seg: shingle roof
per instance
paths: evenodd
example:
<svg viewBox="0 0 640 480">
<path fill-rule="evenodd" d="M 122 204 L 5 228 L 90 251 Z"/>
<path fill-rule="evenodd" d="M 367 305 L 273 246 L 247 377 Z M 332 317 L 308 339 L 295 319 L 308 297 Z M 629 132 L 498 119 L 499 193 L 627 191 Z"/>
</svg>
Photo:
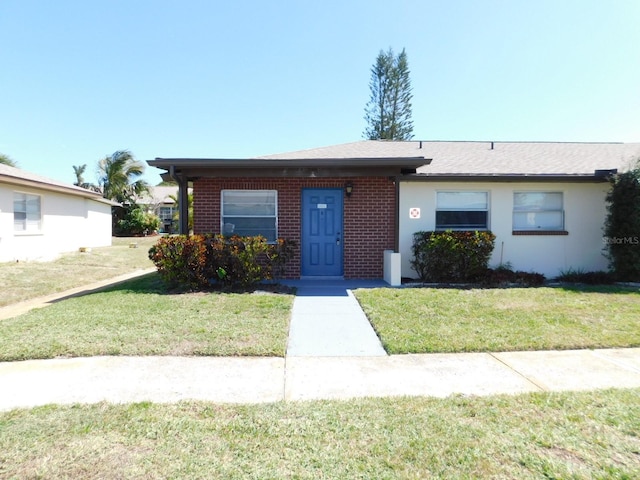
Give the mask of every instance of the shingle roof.
<svg viewBox="0 0 640 480">
<path fill-rule="evenodd" d="M 14 185 L 28 186 L 34 188 L 38 188 L 51 191 L 63 192 L 69 194 L 88 198 L 105 203 L 113 204 L 115 203 L 103 198 L 99 193 L 79 187 L 61 182 L 36 174 L 3 164 L 0 164 L 0 183 L 8 183 Z"/>
<path fill-rule="evenodd" d="M 404 157 L 424 157 L 432 160 L 431 164 L 418 168 L 418 173 L 444 175 L 490 175 L 494 176 L 507 175 L 593 175 L 595 170 L 604 170 L 617 169 L 621 171 L 629 169 L 635 160 L 640 159 L 640 143 L 506 142 L 428 141 L 377 141 L 365 140 L 362 141 L 292 152 L 256 157 L 262 159 L 284 159 L 361 158 L 366 159 Z"/>
<path fill-rule="evenodd" d="M 175 196 L 177 199 L 178 193 L 178 185 L 174 186 L 154 186 L 150 187 L 148 192 L 143 195 L 138 199 L 138 203 L 145 204 L 149 204 L 156 205 L 166 203 L 175 203 L 173 199 L 169 196 Z"/>
</svg>

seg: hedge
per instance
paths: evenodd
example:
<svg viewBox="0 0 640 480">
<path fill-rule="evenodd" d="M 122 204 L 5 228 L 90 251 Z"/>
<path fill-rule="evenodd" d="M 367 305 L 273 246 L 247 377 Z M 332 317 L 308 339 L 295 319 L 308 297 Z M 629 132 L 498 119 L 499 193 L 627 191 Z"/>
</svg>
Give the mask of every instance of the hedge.
<svg viewBox="0 0 640 480">
<path fill-rule="evenodd" d="M 199 290 L 217 287 L 237 287 L 246 288 L 265 280 L 269 280 L 281 274 L 294 252 L 294 243 L 280 238 L 273 244 L 268 243 L 265 238 L 260 236 L 248 237 L 233 236 L 229 237 L 219 235 L 180 235 L 161 238 L 149 251 L 149 257 L 153 262 L 164 281 L 172 286 Z"/>
<path fill-rule="evenodd" d="M 422 280 L 428 282 L 475 282 L 481 280 L 488 270 L 488 263 L 494 248 L 495 236 L 491 231 L 448 231 L 421 231 L 414 233 L 412 250 L 413 256 L 411 264 Z"/>
</svg>

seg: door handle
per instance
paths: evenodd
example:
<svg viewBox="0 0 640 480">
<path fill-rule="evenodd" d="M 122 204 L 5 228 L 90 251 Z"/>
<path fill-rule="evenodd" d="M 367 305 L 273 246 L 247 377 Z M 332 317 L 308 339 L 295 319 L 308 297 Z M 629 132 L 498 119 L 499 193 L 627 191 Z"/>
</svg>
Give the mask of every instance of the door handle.
<svg viewBox="0 0 640 480">
<path fill-rule="evenodd" d="M 340 244 L 340 232 L 337 232 L 336 245 L 339 246 Z"/>
</svg>

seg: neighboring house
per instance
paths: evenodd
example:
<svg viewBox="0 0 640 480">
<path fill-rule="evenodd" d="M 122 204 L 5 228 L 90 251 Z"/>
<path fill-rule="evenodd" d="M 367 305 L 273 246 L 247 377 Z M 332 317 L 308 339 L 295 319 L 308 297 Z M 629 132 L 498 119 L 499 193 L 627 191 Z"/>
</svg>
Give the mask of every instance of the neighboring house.
<svg viewBox="0 0 640 480">
<path fill-rule="evenodd" d="M 159 217 L 161 221 L 160 228 L 162 233 L 172 233 L 177 230 L 177 223 L 174 219 L 177 213 L 177 206 L 175 201 L 178 197 L 178 186 L 154 186 L 149 188 L 149 192 L 137 200 L 137 203 L 145 208 L 149 213 L 153 213 Z"/>
<path fill-rule="evenodd" d="M 64 252 L 76 251 L 81 247 L 98 247 L 111 245 L 111 207 L 113 202 L 105 199 L 98 193 L 74 186 L 62 183 L 6 165 L 0 164 L 0 261 L 49 260 Z"/>
<path fill-rule="evenodd" d="M 605 197 L 609 187 L 606 179 L 612 172 L 628 169 L 640 155 L 640 144 L 604 143 L 362 141 L 340 145 L 248 159 L 154 159 L 149 164 L 167 170 L 169 176 L 180 183 L 180 196 L 189 182 L 193 182 L 195 233 L 261 234 L 272 240 L 278 237 L 294 240 L 299 245 L 298 254 L 288 267 L 287 276 L 295 278 L 302 276 L 358 278 L 388 278 L 387 268 L 397 270 L 393 277 L 417 278 L 410 265 L 413 233 L 423 230 L 491 230 L 497 237 L 491 265 L 510 264 L 514 269 L 539 272 L 552 277 L 567 269 L 598 270 L 606 268 L 602 227 L 606 216 Z"/>
</svg>

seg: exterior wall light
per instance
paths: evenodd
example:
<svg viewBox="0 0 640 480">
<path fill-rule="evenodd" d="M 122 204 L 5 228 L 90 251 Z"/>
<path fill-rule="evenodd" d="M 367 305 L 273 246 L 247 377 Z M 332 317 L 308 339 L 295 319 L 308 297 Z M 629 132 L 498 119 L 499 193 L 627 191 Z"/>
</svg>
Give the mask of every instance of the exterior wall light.
<svg viewBox="0 0 640 480">
<path fill-rule="evenodd" d="M 348 198 L 351 197 L 353 190 L 353 186 L 352 182 L 347 182 L 345 185 L 345 191 L 346 195 Z"/>
</svg>

